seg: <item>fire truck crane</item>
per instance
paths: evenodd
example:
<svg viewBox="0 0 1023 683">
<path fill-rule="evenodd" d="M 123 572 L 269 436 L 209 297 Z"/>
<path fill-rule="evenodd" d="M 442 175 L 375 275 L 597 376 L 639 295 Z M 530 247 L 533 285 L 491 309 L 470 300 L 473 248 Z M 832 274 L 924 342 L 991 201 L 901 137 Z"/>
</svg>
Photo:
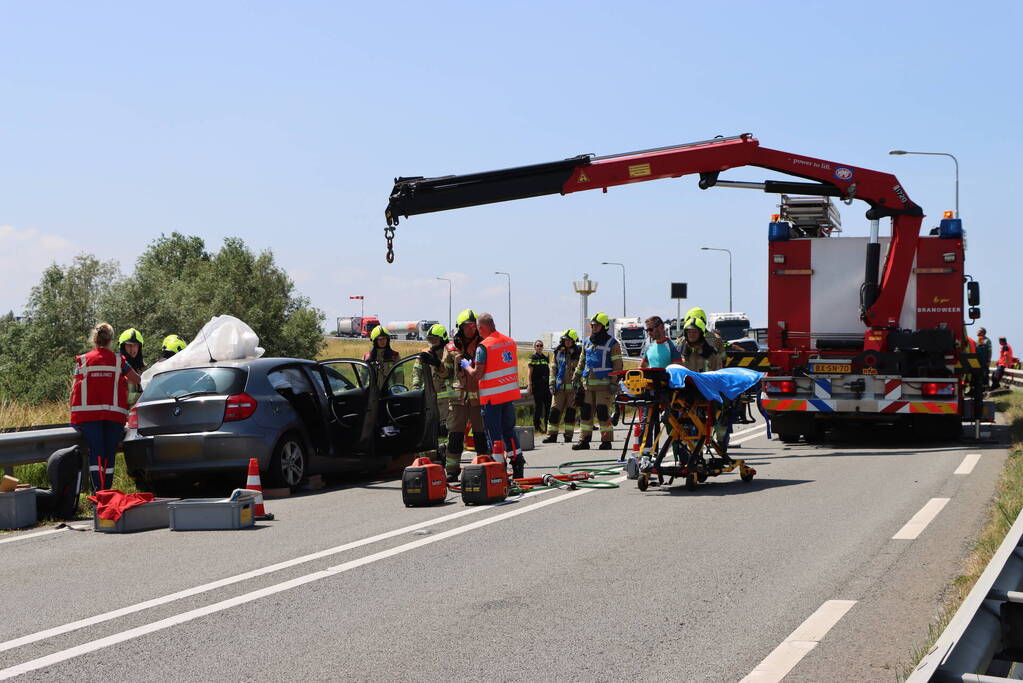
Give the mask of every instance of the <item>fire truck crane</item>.
<svg viewBox="0 0 1023 683">
<path fill-rule="evenodd" d="M 756 189 L 783 195 L 781 211 L 769 224 L 768 352 L 764 354 L 730 354 L 729 363 L 767 371 L 764 406 L 772 417 L 774 430 L 782 440 L 815 439 L 828 424 L 848 420 L 907 422 L 924 435 L 951 438 L 959 434 L 962 421 L 980 414 L 979 364 L 969 350 L 964 325 L 964 236 L 960 219 L 947 214 L 930 236 L 919 235 L 924 214 L 893 174 L 762 147 L 751 133 L 606 156 L 583 155 L 553 162 L 465 175 L 396 178 L 385 214 L 389 263 L 393 261 L 393 236 L 400 217 L 551 194 L 564 194 L 695 174 L 700 188 L 724 187 Z M 840 225 L 830 199 L 866 202 L 870 237 L 839 237 Z M 802 180 L 731 181 L 719 178 L 722 171 L 748 165 L 786 174 Z M 964 376 L 975 373 L 973 400 L 966 401 Z M 980 304 L 977 282 L 969 282 L 970 307 Z M 891 236 L 880 236 L 880 220 L 891 219 Z M 970 319 L 979 318 L 979 309 L 970 308 Z"/>
</svg>

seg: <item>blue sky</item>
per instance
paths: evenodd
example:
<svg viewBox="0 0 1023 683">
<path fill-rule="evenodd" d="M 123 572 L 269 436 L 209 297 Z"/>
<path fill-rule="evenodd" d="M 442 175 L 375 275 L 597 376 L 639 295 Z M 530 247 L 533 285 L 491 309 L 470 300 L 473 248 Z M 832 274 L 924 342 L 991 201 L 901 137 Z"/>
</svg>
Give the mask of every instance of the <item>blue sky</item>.
<svg viewBox="0 0 1023 683">
<path fill-rule="evenodd" d="M 742 189 L 699 191 L 693 177 L 414 217 L 398 227 L 395 265 L 384 262 L 383 213 L 394 176 L 463 173 L 555 160 L 582 153 L 606 154 L 752 131 L 764 146 L 895 173 L 927 215 L 925 230 L 954 205 L 953 167 L 947 158 L 887 155 L 890 148 L 952 152 L 960 161 L 960 206 L 968 236 L 967 270 L 983 282 L 983 324 L 1023 345 L 1023 323 L 1016 314 L 1018 218 L 1014 211 L 1021 153 L 1018 3 L 582 3 L 439 3 L 227 2 L 141 6 L 137 3 L 5 3 L 0 11 L 0 272 L 5 273 L 0 309 L 19 311 L 45 265 L 84 251 L 119 261 L 126 273 L 150 240 L 175 230 L 201 236 L 215 249 L 226 236 L 241 236 L 255 249 L 271 249 L 298 286 L 329 318 L 358 312 L 347 296 L 364 293 L 368 310 L 386 319 L 447 318 L 447 276 L 454 280 L 454 309 L 491 310 L 503 329 L 507 315 L 505 280 L 493 271 L 512 273 L 513 334 L 522 338 L 578 324 L 578 304 L 570 283 L 586 272 L 600 284 L 590 309 L 621 313 L 621 271 L 600 261 L 625 262 L 630 315 L 671 314 L 670 281 L 689 282 L 690 305 L 727 309 L 727 257 L 699 246 L 730 248 L 735 258 L 735 306 L 763 325 L 766 313 L 766 231 L 778 197 Z M 866 235 L 865 204 L 841 207 L 845 235 Z M 728 179 L 761 181 L 771 174 L 753 168 L 730 171 Z"/>
</svg>

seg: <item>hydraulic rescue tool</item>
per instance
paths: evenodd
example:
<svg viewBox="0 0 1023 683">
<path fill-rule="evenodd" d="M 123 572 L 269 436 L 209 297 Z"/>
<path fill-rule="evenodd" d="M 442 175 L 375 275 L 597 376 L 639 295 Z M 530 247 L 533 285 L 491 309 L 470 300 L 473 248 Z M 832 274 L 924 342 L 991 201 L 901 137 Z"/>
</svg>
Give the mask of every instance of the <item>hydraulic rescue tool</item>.
<svg viewBox="0 0 1023 683">
<path fill-rule="evenodd" d="M 606 156 L 583 155 L 553 162 L 464 175 L 395 178 L 386 211 L 387 261 L 393 261 L 393 236 L 400 217 L 553 194 L 565 194 L 696 174 L 701 190 L 716 187 L 756 189 L 782 195 L 781 210 L 768 225 L 768 352 L 729 353 L 728 364 L 767 372 L 764 405 L 781 440 L 815 439 L 825 427 L 841 422 L 909 422 L 921 435 L 957 437 L 963 419 L 990 418 L 980 392 L 983 371 L 969 350 L 964 324 L 964 234 L 959 217 L 948 214 L 929 235 L 919 235 L 924 214 L 893 174 L 767 148 L 749 133 Z M 858 199 L 868 204 L 869 237 L 843 237 L 832 197 L 849 204 Z M 721 179 L 721 173 L 742 166 L 758 167 L 801 179 L 743 182 Z M 979 290 L 975 281 L 969 284 L 969 319 L 979 318 Z M 880 236 L 880 219 L 891 219 L 891 236 Z"/>
</svg>

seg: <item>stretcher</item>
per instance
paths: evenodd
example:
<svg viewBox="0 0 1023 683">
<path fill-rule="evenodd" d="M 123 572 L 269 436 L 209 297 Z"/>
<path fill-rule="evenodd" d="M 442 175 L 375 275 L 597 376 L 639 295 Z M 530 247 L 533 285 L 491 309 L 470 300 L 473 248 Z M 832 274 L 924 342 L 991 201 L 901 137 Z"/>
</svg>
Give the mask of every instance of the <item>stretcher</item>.
<svg viewBox="0 0 1023 683">
<path fill-rule="evenodd" d="M 629 370 L 623 373 L 622 392 L 616 400 L 620 406 L 632 406 L 635 410 L 622 454 L 625 460 L 632 438 L 637 439 L 626 467 L 629 477 L 636 479 L 638 488 L 643 492 L 650 486 L 671 486 L 677 478 L 684 480 L 686 489 L 691 491 L 709 478 L 738 470 L 740 480 L 750 482 L 758 472 L 743 460 L 730 458 L 727 451 L 730 415 L 737 405 L 752 394 L 763 374 L 743 368 L 731 368 L 705 373 L 694 372 L 680 366 L 664 368 L 648 368 Z M 665 463 L 670 453 L 672 462 Z"/>
</svg>

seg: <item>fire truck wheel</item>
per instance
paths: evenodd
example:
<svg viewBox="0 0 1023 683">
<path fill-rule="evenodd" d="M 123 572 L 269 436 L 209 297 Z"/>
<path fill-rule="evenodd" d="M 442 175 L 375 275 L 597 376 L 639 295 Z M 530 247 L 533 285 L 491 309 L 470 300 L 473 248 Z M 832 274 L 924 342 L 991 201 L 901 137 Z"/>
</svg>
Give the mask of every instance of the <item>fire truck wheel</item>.
<svg viewBox="0 0 1023 683">
<path fill-rule="evenodd" d="M 795 432 L 789 432 L 777 432 L 777 436 L 781 442 L 789 444 L 798 442 L 799 438 L 799 434 Z"/>
</svg>

